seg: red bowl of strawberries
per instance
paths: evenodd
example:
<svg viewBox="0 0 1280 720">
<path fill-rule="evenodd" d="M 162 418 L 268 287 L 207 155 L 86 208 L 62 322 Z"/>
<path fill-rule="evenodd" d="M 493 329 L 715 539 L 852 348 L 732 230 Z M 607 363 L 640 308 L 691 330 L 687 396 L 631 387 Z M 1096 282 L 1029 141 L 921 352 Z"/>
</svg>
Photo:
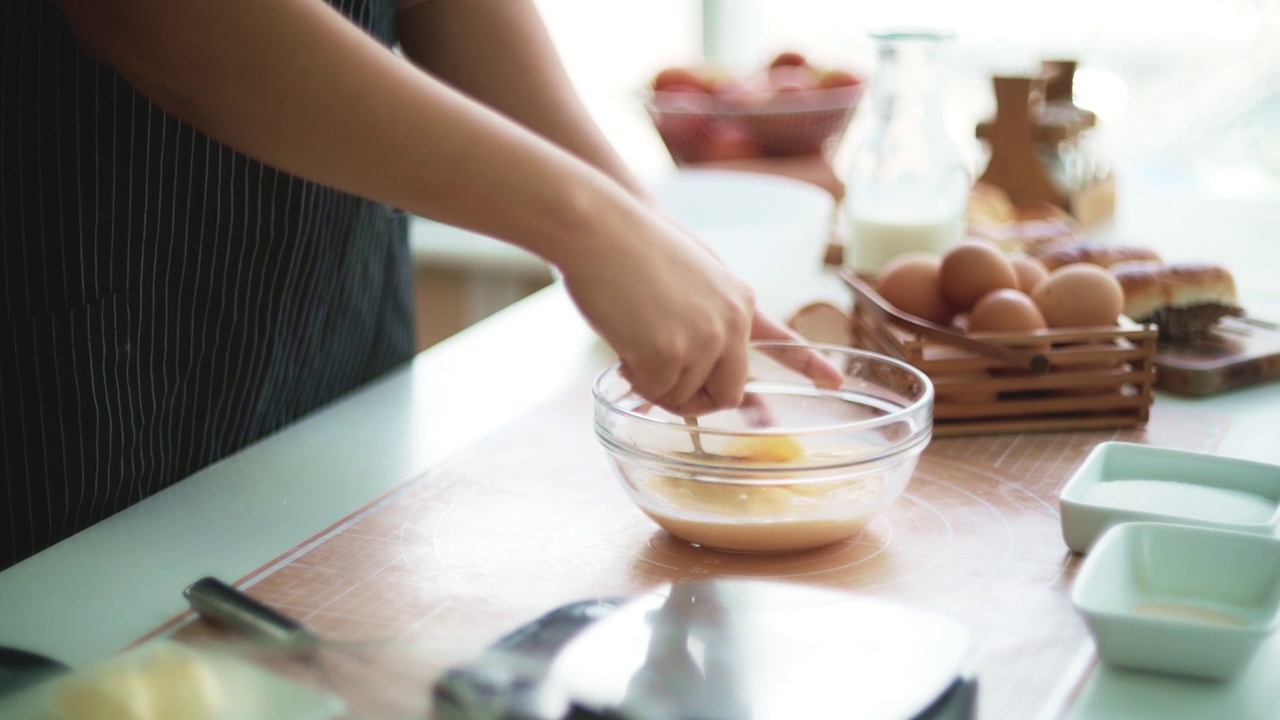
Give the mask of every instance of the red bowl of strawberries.
<svg viewBox="0 0 1280 720">
<path fill-rule="evenodd" d="M 758 73 L 735 74 L 708 67 L 666 67 L 656 74 L 645 94 L 645 107 L 655 127 L 677 165 L 771 157 L 788 157 L 827 154 L 844 133 L 864 92 L 866 83 L 860 75 L 848 69 L 815 65 L 799 52 L 782 52 Z"/>
</svg>

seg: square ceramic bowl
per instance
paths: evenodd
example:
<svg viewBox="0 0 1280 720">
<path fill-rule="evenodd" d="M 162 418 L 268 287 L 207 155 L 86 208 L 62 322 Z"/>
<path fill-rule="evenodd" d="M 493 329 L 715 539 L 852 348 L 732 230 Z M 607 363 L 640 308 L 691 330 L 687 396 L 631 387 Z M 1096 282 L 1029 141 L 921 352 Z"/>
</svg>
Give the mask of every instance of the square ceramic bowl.
<svg viewBox="0 0 1280 720">
<path fill-rule="evenodd" d="M 1109 529 L 1080 567 L 1073 586 L 1072 601 L 1095 637 L 1100 658 L 1114 666 L 1214 680 L 1228 680 L 1246 667 L 1280 622 L 1280 539 L 1260 535 L 1165 523 L 1125 523 Z"/>
<path fill-rule="evenodd" d="M 1059 493 L 1063 538 L 1072 551 L 1085 554 L 1106 529 L 1118 523 L 1140 521 L 1167 522 L 1275 536 L 1280 520 L 1280 466 L 1206 454 L 1120 442 L 1104 442 L 1095 447 Z"/>
</svg>

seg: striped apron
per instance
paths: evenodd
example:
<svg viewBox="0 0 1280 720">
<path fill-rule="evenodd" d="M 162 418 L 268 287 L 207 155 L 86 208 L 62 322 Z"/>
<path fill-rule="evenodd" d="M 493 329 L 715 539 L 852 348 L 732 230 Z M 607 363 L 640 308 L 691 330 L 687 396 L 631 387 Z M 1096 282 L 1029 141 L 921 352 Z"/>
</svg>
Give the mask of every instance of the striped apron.
<svg viewBox="0 0 1280 720">
<path fill-rule="evenodd" d="M 11 565 L 272 432 L 410 358 L 413 352 L 411 269 L 404 213 L 275 170 L 215 142 L 149 103 L 114 72 L 81 52 L 57 4 L 46 0 L 0 1 L 0 354 L 0 568 Z M 393 42 L 395 0 L 334 0 L 333 5 L 385 45 Z"/>
</svg>

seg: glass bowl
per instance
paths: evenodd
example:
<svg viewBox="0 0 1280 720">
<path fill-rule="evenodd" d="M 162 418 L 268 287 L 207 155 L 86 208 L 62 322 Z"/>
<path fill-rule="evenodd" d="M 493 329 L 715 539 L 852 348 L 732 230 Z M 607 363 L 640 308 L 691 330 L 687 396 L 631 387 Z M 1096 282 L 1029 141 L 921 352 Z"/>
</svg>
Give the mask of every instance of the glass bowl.
<svg viewBox="0 0 1280 720">
<path fill-rule="evenodd" d="M 641 510 L 672 535 L 696 546 L 745 553 L 792 552 L 820 547 L 851 537 L 903 492 L 932 433 L 933 385 L 925 374 L 910 365 L 876 353 L 844 347 L 783 342 L 755 342 L 751 347 L 746 400 L 741 407 L 702 416 L 695 427 L 635 395 L 616 363 L 599 373 L 593 386 L 595 431 L 624 490 Z M 844 382 L 839 389 L 822 389 L 781 361 L 804 347 L 819 351 L 844 372 Z"/>
<path fill-rule="evenodd" d="M 787 157 L 828 154 L 847 128 L 864 93 L 865 84 L 849 86 L 811 89 L 771 94 L 745 93 L 731 96 L 679 91 L 645 91 L 642 104 L 677 166 L 714 161 L 750 159 L 756 157 Z"/>
</svg>

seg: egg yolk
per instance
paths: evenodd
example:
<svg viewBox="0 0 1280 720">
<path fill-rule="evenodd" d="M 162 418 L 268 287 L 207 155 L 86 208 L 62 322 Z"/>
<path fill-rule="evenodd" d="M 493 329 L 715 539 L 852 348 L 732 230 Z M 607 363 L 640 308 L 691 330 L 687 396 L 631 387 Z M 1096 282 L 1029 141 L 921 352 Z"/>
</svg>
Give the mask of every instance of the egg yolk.
<svg viewBox="0 0 1280 720">
<path fill-rule="evenodd" d="M 779 435 L 775 436 L 746 437 L 736 439 L 728 444 L 724 451 L 725 454 L 751 462 L 768 463 L 786 463 L 793 462 L 803 457 L 804 449 L 798 440 L 790 436 Z"/>
</svg>

